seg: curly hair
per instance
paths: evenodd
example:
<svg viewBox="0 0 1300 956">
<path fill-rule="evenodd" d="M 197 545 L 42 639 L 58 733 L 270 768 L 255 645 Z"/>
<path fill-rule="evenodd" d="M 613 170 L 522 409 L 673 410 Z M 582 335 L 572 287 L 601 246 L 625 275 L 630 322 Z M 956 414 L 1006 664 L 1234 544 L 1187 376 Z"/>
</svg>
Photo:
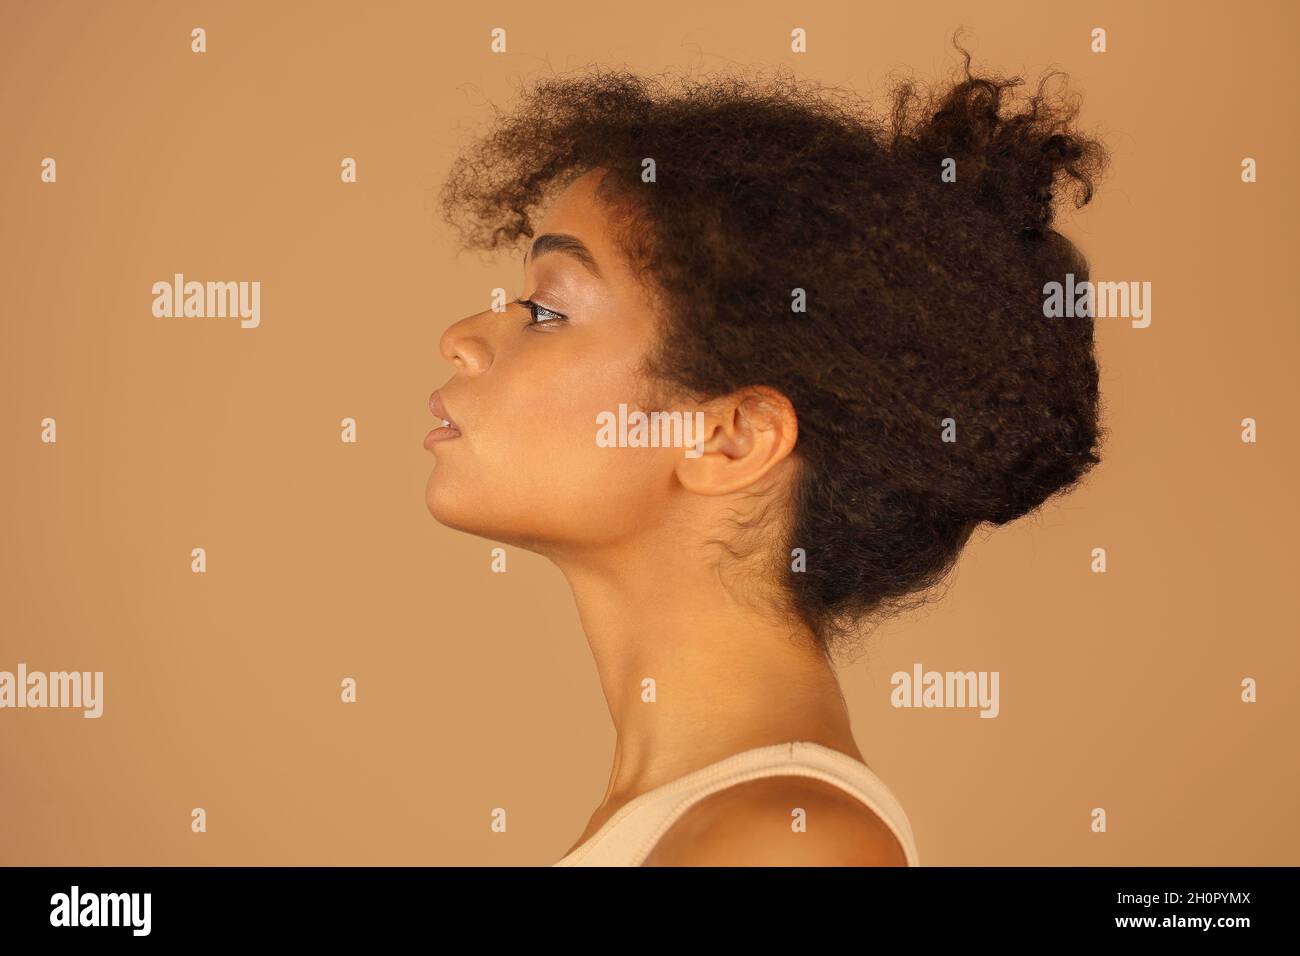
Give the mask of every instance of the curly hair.
<svg viewBox="0 0 1300 956">
<path fill-rule="evenodd" d="M 893 87 L 885 115 L 878 118 L 850 94 L 791 76 L 682 78 L 677 85 L 604 67 L 541 80 L 454 163 L 442 193 L 442 210 L 468 247 L 491 250 L 533 235 L 535 213 L 551 192 L 594 168 L 606 171 L 599 194 L 617 211 L 617 244 L 643 283 L 647 274 L 664 308 L 660 340 L 646 367 L 652 378 L 705 400 L 758 384 L 781 391 L 797 411 L 799 472 L 780 551 L 784 605 L 801 617 L 828 656 L 869 621 L 915 603 L 948 574 L 976 526 L 1011 522 L 1072 485 L 1100 459 L 1099 391 L 1091 318 L 1046 319 L 1042 287 L 1071 271 L 1081 283 L 1089 270 L 1079 251 L 1052 227 L 1058 196 L 1072 194 L 1078 207 L 1088 202 L 1108 157 L 1100 143 L 1072 129 L 1079 102 L 1068 94 L 1049 95 L 1050 72 L 1027 99 L 1014 95 L 1023 79 L 974 74 L 965 50 L 962 74 L 923 94 L 908 80 Z M 793 548 L 804 548 L 806 569 L 791 569 Z M 805 312 L 791 311 L 797 290 L 803 290 Z M 654 159 L 653 182 L 642 177 L 646 159 Z"/>
</svg>

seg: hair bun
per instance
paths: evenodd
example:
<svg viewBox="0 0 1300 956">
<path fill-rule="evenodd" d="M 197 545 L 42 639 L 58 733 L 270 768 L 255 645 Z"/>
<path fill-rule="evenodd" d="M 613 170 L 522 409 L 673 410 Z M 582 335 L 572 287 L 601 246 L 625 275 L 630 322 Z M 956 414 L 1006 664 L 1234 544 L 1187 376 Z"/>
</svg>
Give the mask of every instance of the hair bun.
<svg viewBox="0 0 1300 956">
<path fill-rule="evenodd" d="M 1064 185 L 1080 208 L 1092 199 L 1095 181 L 1105 167 L 1106 155 L 1098 142 L 1072 133 L 1069 126 L 1079 111 L 1079 99 L 1064 89 L 1055 94 L 1049 91 L 1050 80 L 1063 74 L 1056 70 L 1046 74 L 1021 109 L 1004 114 L 1004 109 L 1015 99 L 1014 91 L 1025 82 L 1020 77 L 972 76 L 970 53 L 964 50 L 964 77 L 941 93 L 921 98 L 912 84 L 905 84 L 894 105 L 896 140 L 908 140 L 920 159 L 937 164 L 948 157 L 956 161 L 956 187 L 978 207 L 1005 220 L 1027 241 L 1042 239 L 1053 222 L 1058 185 Z"/>
</svg>

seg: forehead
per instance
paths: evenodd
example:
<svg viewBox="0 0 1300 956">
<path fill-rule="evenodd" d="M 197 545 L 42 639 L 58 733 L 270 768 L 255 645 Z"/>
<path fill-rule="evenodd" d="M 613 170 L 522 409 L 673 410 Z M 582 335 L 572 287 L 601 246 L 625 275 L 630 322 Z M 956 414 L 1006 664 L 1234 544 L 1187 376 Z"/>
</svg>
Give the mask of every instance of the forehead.
<svg viewBox="0 0 1300 956">
<path fill-rule="evenodd" d="M 562 233 L 576 236 L 589 248 L 603 269 L 615 266 L 617 257 L 612 241 L 608 209 L 596 193 L 601 177 L 599 171 L 592 171 L 582 175 L 554 197 L 534 231 L 537 236 L 546 233 Z"/>
<path fill-rule="evenodd" d="M 546 211 L 545 219 L 553 216 L 560 217 L 581 217 L 597 204 L 596 192 L 601 180 L 600 170 L 591 170 L 579 176 L 554 196 Z"/>
</svg>

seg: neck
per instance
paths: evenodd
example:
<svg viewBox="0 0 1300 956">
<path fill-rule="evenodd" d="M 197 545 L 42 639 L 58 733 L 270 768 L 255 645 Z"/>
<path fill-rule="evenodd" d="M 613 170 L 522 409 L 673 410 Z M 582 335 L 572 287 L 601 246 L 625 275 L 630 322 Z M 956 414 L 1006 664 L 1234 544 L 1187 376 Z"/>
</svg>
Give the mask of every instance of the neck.
<svg viewBox="0 0 1300 956">
<path fill-rule="evenodd" d="M 619 553 L 556 560 L 571 586 L 616 732 L 614 761 L 604 803 L 620 802 L 741 750 L 794 740 L 819 742 L 861 758 L 852 740 L 849 716 L 833 670 L 802 623 L 774 615 L 720 581 L 715 555 L 702 551 L 693 559 L 678 540 L 658 549 L 640 540 Z"/>
</svg>

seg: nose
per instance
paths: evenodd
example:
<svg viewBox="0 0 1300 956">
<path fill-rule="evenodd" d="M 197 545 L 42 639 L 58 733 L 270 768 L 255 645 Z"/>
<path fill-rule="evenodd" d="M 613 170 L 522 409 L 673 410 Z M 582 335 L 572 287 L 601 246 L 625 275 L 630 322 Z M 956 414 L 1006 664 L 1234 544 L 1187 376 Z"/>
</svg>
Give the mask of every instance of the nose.
<svg viewBox="0 0 1300 956">
<path fill-rule="evenodd" d="M 491 366 L 493 351 L 486 337 L 488 328 L 485 316 L 492 313 L 480 313 L 463 318 L 452 325 L 441 336 L 439 347 L 443 358 L 467 374 L 480 375 Z"/>
</svg>

